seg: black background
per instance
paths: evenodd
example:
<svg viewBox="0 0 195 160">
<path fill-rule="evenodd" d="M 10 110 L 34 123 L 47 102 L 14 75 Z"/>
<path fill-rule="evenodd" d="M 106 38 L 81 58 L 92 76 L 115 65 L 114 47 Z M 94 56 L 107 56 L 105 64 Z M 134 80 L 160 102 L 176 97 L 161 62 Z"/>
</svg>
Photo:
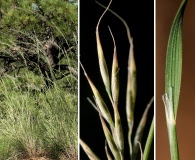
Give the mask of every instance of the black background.
<svg viewBox="0 0 195 160">
<path fill-rule="evenodd" d="M 137 72 L 137 97 L 135 109 L 135 119 L 134 126 L 135 124 L 134 132 L 146 106 L 149 101 L 154 94 L 154 6 L 153 1 L 124 1 L 114 0 L 110 8 L 123 17 L 129 26 L 134 43 L 134 49 Z M 113 43 L 108 28 L 109 25 L 115 38 L 117 49 L 120 72 L 119 71 L 120 79 L 120 87 L 119 110 L 123 124 L 123 129 L 125 133 L 125 159 L 129 159 L 129 150 L 127 140 L 127 126 L 126 119 L 125 104 L 127 77 L 127 66 L 129 46 L 125 28 L 121 22 L 114 16 L 111 13 L 107 12 L 103 18 L 99 28 L 101 42 L 102 44 L 109 71 L 111 70 L 113 51 Z M 95 34 L 96 24 L 104 9 L 102 8 L 92 0 L 84 0 L 80 2 L 80 60 L 91 79 L 100 92 L 102 96 L 110 108 L 112 109 L 101 78 L 98 63 Z M 87 97 L 92 98 L 92 92 L 81 68 L 80 69 L 80 138 L 87 143 L 100 159 L 106 159 L 104 148 L 105 140 L 98 114 L 88 102 Z M 145 132 L 147 134 L 153 117 L 153 108 L 151 108 L 149 114 L 149 119 L 146 127 Z M 81 147 L 80 150 L 80 159 L 83 160 L 88 159 Z M 107 5 L 110 1 L 99 0 L 100 3 Z M 152 153 L 150 159 L 154 159 Z M 142 143 L 142 147 L 144 150 L 144 143 Z"/>
</svg>

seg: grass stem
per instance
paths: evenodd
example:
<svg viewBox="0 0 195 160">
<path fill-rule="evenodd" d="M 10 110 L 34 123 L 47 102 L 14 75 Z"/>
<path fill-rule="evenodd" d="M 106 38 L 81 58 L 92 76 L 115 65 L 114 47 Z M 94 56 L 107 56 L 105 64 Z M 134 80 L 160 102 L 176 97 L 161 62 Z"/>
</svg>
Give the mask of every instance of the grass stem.
<svg viewBox="0 0 195 160">
<path fill-rule="evenodd" d="M 178 145 L 177 136 L 176 127 L 176 123 L 171 123 L 169 124 L 168 125 L 168 130 L 169 140 L 170 150 L 171 156 L 171 160 L 179 160 L 179 152 Z"/>
<path fill-rule="evenodd" d="M 168 98 L 168 94 L 165 94 L 163 97 L 163 99 L 165 107 L 166 118 L 168 134 L 170 150 L 171 158 L 171 160 L 179 160 L 179 156 L 178 143 L 177 139 L 176 124 L 176 118 L 174 116 L 174 109 L 172 96 L 169 96 Z M 169 95 L 172 95 L 172 88 L 170 88 L 169 91 Z"/>
</svg>

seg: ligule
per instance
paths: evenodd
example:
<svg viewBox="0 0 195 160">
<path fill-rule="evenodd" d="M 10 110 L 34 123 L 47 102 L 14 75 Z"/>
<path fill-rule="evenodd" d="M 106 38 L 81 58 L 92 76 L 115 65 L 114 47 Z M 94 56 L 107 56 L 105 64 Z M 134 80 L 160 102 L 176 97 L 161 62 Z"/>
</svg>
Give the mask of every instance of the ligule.
<svg viewBox="0 0 195 160">
<path fill-rule="evenodd" d="M 116 160 L 121 160 L 120 155 L 120 154 L 117 147 L 111 134 L 102 116 L 100 114 L 100 118 L 102 125 L 105 137 L 106 137 L 106 140 L 111 151 Z"/>
<path fill-rule="evenodd" d="M 90 160 L 100 160 L 90 148 L 87 144 L 80 139 L 80 141 L 79 142 L 85 152 L 86 153 Z"/>
<path fill-rule="evenodd" d="M 155 97 L 153 97 L 148 104 L 143 114 L 139 124 L 136 131 L 134 139 L 133 150 L 133 160 L 137 159 L 136 158 L 139 147 L 137 142 L 141 142 L 142 138 L 142 137 L 146 123 L 147 119 L 148 113 L 149 110 L 152 105 L 154 98 Z"/>
<path fill-rule="evenodd" d="M 112 119 L 111 115 L 106 105 L 99 92 L 89 77 L 86 72 L 83 66 L 82 67 L 82 63 L 81 66 L 88 81 L 94 95 L 96 103 L 97 103 L 97 107 L 98 106 L 100 111 L 102 115 L 106 120 L 109 124 L 110 126 L 114 127 L 114 123 Z"/>
<path fill-rule="evenodd" d="M 166 93 L 163 97 L 163 100 L 165 108 L 165 112 L 166 116 L 167 124 L 176 124 L 176 120 L 174 114 L 173 102 L 172 98 L 171 94 L 172 96 L 172 87 L 170 87 L 169 90 L 169 94 Z M 170 97 L 167 96 L 171 95 L 170 96 Z"/>
</svg>

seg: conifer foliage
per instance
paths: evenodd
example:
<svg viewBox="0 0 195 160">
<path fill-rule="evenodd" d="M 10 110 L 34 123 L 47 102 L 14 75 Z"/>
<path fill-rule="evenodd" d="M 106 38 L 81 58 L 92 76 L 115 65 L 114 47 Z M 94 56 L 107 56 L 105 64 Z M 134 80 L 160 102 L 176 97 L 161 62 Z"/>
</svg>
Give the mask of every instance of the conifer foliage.
<svg viewBox="0 0 195 160">
<path fill-rule="evenodd" d="M 9 0 L 7 1 L 0 1 L 0 74 L 1 76 L 7 73 L 17 73 L 24 68 L 34 72 L 34 73 L 43 75 L 46 81 L 55 79 L 56 73 L 62 73 L 57 77 L 61 78 L 65 75 L 71 73 L 76 76 L 77 52 L 77 1 L 57 0 Z M 67 56 L 69 58 L 67 61 Z"/>
</svg>

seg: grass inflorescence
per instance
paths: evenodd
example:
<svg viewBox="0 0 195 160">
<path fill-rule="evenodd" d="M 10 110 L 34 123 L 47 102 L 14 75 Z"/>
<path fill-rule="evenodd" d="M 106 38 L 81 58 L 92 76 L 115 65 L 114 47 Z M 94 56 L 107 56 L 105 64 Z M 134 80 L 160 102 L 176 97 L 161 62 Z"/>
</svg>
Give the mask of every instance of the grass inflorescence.
<svg viewBox="0 0 195 160">
<path fill-rule="evenodd" d="M 97 24 L 96 29 L 96 36 L 97 50 L 99 63 L 99 67 L 102 80 L 107 94 L 109 98 L 112 110 L 106 102 L 107 102 L 102 95 L 96 86 L 92 81 L 83 65 L 81 63 L 81 68 L 83 69 L 85 77 L 86 77 L 92 90 L 94 98 L 94 102 L 91 100 L 89 100 L 93 107 L 95 108 L 99 115 L 104 135 L 106 140 L 105 147 L 105 153 L 108 160 L 112 160 L 113 158 L 116 160 L 122 160 L 126 159 L 124 153 L 125 141 L 128 140 L 129 144 L 129 154 L 131 160 L 136 160 L 139 149 L 142 149 L 141 143 L 147 119 L 149 109 L 151 108 L 153 101 L 153 97 L 150 101 L 145 109 L 134 135 L 132 134 L 135 128 L 134 123 L 134 111 L 136 99 L 137 86 L 136 82 L 136 65 L 134 55 L 134 50 L 133 39 L 131 36 L 129 28 L 126 22 L 117 14 L 113 11 L 109 9 L 110 5 L 112 1 L 111 0 L 107 7 L 104 6 L 97 2 L 101 6 L 105 9 Z M 103 17 L 108 10 L 119 19 L 125 26 L 130 47 L 129 49 L 128 68 L 127 82 L 126 93 L 126 113 L 128 129 L 128 137 L 125 137 L 126 133 L 124 133 L 123 128 L 123 123 L 126 123 L 121 120 L 121 116 L 119 112 L 118 105 L 119 98 L 120 92 L 120 85 L 119 67 L 117 55 L 117 45 L 113 34 L 109 26 L 109 30 L 113 40 L 114 48 L 112 66 L 110 74 L 108 68 L 100 39 L 99 30 L 99 26 L 101 21 Z M 152 122 L 150 131 L 143 153 L 141 151 L 141 159 L 147 160 L 149 155 L 154 133 L 154 125 Z M 100 159 L 92 149 L 80 138 L 80 144 L 87 155 L 91 160 L 98 160 Z"/>
</svg>

